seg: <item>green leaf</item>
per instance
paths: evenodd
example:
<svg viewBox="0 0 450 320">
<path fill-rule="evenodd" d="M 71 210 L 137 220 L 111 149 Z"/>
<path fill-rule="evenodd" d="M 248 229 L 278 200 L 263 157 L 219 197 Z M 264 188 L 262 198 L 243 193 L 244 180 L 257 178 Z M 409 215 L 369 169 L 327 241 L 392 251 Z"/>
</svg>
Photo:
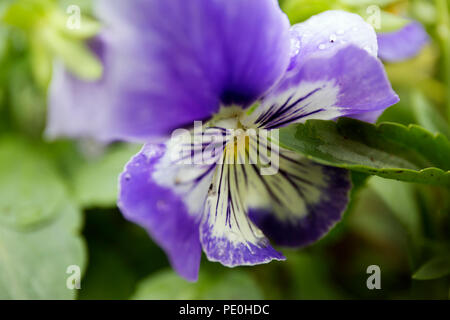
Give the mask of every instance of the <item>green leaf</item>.
<svg viewBox="0 0 450 320">
<path fill-rule="evenodd" d="M 198 283 L 190 283 L 181 278 L 172 271 L 164 271 L 151 276 L 140 284 L 133 299 L 144 300 L 163 300 L 167 299 L 180 300 L 205 299 L 220 300 L 254 300 L 263 299 L 262 294 L 259 288 L 251 277 L 247 273 L 236 270 L 231 270 L 222 274 L 212 274 L 201 272 Z"/>
<path fill-rule="evenodd" d="M 335 1 L 325 0 L 286 0 L 281 3 L 281 7 L 283 11 L 287 14 L 292 25 L 306 20 L 312 16 L 322 12 L 328 10 L 332 9 Z"/>
<path fill-rule="evenodd" d="M 402 182 L 382 179 L 378 177 L 373 177 L 369 180 L 368 184 L 390 208 L 397 219 L 408 231 L 411 236 L 416 239 L 422 235 L 421 215 L 419 205 L 415 196 L 414 185 L 409 184 Z"/>
<path fill-rule="evenodd" d="M 414 113 L 418 123 L 423 127 L 428 130 L 434 133 L 440 133 L 444 134 L 448 138 L 450 138 L 450 129 L 444 118 L 440 114 L 427 98 L 419 91 L 413 91 L 411 94 L 411 102 Z"/>
<path fill-rule="evenodd" d="M 9 111 L 10 117 L 9 119 L 11 127 L 17 127 L 23 132 L 32 136 L 39 135 L 45 126 L 46 106 L 45 97 L 41 90 L 36 86 L 30 73 L 30 67 L 28 63 L 25 59 L 19 59 L 11 64 L 7 74 L 8 88 L 8 94 L 7 99 L 10 106 Z"/>
<path fill-rule="evenodd" d="M 412 125 L 408 127 L 393 123 L 383 123 L 377 126 L 349 118 L 342 118 L 337 121 L 309 120 L 304 124 L 294 125 L 280 130 L 280 145 L 284 147 L 303 154 L 314 161 L 327 165 L 353 170 L 390 179 L 445 186 L 450 187 L 450 142 L 446 137 L 440 134 L 434 135 L 419 126 Z"/>
<path fill-rule="evenodd" d="M 0 225 L 0 299 L 70 299 L 75 298 L 76 290 L 69 290 L 66 285 L 67 278 L 71 275 L 66 273 L 68 267 L 72 265 L 78 265 L 83 271 L 86 259 L 84 243 L 78 234 L 81 223 L 81 214 L 71 203 L 65 203 L 58 208 L 58 217 L 42 227 L 35 230 L 19 231 Z"/>
<path fill-rule="evenodd" d="M 426 263 L 413 275 L 413 279 L 418 280 L 431 280 L 440 278 L 446 276 L 450 274 L 450 256 L 443 256 L 437 257 L 432 259 Z"/>
<path fill-rule="evenodd" d="M 85 263 L 85 246 L 79 235 L 82 223 L 81 213 L 68 197 L 65 186 L 52 162 L 46 158 L 44 150 L 19 138 L 8 137 L 1 139 L 0 144 L 0 299 L 69 299 L 75 297 L 76 291 L 68 289 L 66 285 L 67 278 L 71 275 L 66 273 L 68 266 L 77 265 L 83 270 Z"/>
<path fill-rule="evenodd" d="M 136 145 L 122 145 L 114 147 L 99 159 L 92 161 L 87 161 L 74 173 L 73 183 L 74 195 L 78 203 L 84 207 L 114 207 L 117 200 L 118 184 L 118 175 L 122 172 L 125 165 L 131 158 L 134 155 L 138 152 L 140 147 Z"/>
<path fill-rule="evenodd" d="M 0 224 L 4 226 L 8 226 L 19 229 L 27 229 L 32 228 L 53 218 L 61 204 L 67 201 L 67 195 L 65 191 L 65 186 L 52 164 L 46 157 L 41 155 L 38 150 L 21 139 L 13 138 L 4 138 L 0 140 Z"/>
<path fill-rule="evenodd" d="M 358 234 L 361 239 L 366 239 L 368 242 L 384 246 L 385 245 L 395 250 L 397 254 L 401 253 L 402 257 L 397 256 L 389 257 L 385 259 L 401 259 L 406 252 L 404 244 L 407 240 L 407 233 L 403 225 L 401 224 L 385 201 L 374 192 L 372 188 L 366 188 L 361 190 L 358 196 L 358 200 L 355 204 L 352 211 L 346 221 L 349 234 L 353 233 Z"/>
</svg>

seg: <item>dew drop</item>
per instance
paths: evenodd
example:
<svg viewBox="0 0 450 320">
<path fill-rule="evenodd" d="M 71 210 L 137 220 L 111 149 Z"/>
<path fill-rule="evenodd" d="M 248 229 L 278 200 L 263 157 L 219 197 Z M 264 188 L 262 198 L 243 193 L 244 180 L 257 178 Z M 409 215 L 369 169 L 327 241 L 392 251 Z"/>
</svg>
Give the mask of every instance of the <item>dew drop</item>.
<svg viewBox="0 0 450 320">
<path fill-rule="evenodd" d="M 337 38 L 335 34 L 331 34 L 329 38 L 329 40 L 332 44 L 333 43 L 337 40 Z"/>
<path fill-rule="evenodd" d="M 129 181 L 131 179 L 131 175 L 128 173 L 126 173 L 124 177 L 126 181 Z"/>
<path fill-rule="evenodd" d="M 319 47 L 320 50 L 324 50 L 326 47 L 326 45 L 324 44 L 320 44 Z"/>
<path fill-rule="evenodd" d="M 299 53 L 300 49 L 300 41 L 296 38 L 291 38 L 291 44 L 290 42 L 291 48 L 291 56 L 295 56 Z"/>
</svg>

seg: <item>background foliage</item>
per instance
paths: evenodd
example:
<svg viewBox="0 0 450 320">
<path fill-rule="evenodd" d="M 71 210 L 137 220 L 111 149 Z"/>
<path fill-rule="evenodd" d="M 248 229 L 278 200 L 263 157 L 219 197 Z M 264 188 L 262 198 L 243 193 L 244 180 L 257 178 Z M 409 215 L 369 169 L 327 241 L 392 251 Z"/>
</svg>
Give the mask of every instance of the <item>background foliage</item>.
<svg viewBox="0 0 450 320">
<path fill-rule="evenodd" d="M 384 31 L 398 30 L 405 22 L 393 14 L 401 9 L 425 25 L 433 41 L 416 57 L 400 63 L 386 64 L 386 70 L 402 101 L 384 113 L 376 126 L 346 119 L 336 122 L 313 121 L 283 130 L 281 141 L 284 145 L 323 163 L 351 169 L 354 185 L 351 202 L 342 222 L 324 239 L 305 249 L 287 251 L 287 261 L 254 267 L 229 269 L 203 259 L 199 283 L 186 283 L 171 270 L 164 254 L 139 227 L 125 221 L 116 207 L 117 177 L 127 161 L 140 147 L 126 144 L 100 145 L 92 141 L 49 141 L 45 139 L 46 90 L 51 76 L 52 60 L 61 59 L 80 77 L 93 80 L 100 75 L 102 66 L 84 44 L 84 40 L 95 34 L 100 26 L 90 14 L 91 0 L 3 0 L 0 7 L 0 299 L 352 299 L 356 298 L 379 299 L 448 299 L 450 294 L 450 199 L 449 195 L 450 143 L 450 30 L 448 1 L 339 0 L 279 0 L 292 23 L 301 22 L 312 15 L 329 9 L 340 8 L 359 13 L 366 18 L 368 5 L 381 5 Z M 72 4 L 80 5 L 86 23 L 80 32 L 69 32 L 64 27 L 67 7 Z M 66 289 L 66 270 L 69 265 L 80 265 L 83 273 L 80 291 Z M 379 265 L 382 272 L 382 290 L 368 290 L 366 286 L 368 265 Z"/>
</svg>

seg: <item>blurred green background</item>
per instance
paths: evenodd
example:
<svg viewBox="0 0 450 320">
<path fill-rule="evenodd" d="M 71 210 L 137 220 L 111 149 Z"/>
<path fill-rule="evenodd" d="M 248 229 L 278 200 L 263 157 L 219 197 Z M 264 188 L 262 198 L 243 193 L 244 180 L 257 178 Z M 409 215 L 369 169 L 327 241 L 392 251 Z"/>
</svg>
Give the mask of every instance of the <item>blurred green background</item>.
<svg viewBox="0 0 450 320">
<path fill-rule="evenodd" d="M 448 299 L 450 294 L 450 192 L 445 188 L 405 183 L 353 173 L 355 185 L 351 202 L 342 222 L 325 238 L 312 246 L 301 250 L 284 250 L 288 261 L 259 266 L 229 269 L 203 259 L 198 284 L 187 283 L 172 271 L 164 254 L 142 229 L 124 220 L 115 205 L 117 194 L 117 177 L 130 157 L 139 150 L 139 146 L 123 144 L 101 145 L 93 141 L 46 141 L 43 135 L 46 111 L 46 90 L 51 77 L 52 60 L 60 59 L 77 75 L 86 79 L 96 79 L 101 73 L 101 65 L 84 44 L 84 40 L 95 34 L 100 26 L 91 15 L 91 0 L 1 0 L 0 9 L 0 299 L 341 299 Z M 387 110 L 379 120 L 420 125 L 432 132 L 439 132 L 450 138 L 450 53 L 449 4 L 447 0 L 385 1 L 279 0 L 293 25 L 325 10 L 339 8 L 359 13 L 365 18 L 368 5 L 380 5 L 387 22 L 384 28 L 394 30 L 401 22 L 398 13 L 417 20 L 425 26 L 432 40 L 416 58 L 393 64 L 386 64 L 386 69 L 401 102 Z M 86 23 L 82 31 L 70 32 L 64 27 L 68 5 L 79 5 Z M 80 265 L 82 272 L 81 290 L 70 290 L 66 288 L 67 268 L 71 265 Z M 381 270 L 381 290 L 367 290 L 366 281 L 370 275 L 366 271 L 369 265 L 378 265 Z M 15 7 L 26 2 L 33 10 L 20 10 Z"/>
</svg>

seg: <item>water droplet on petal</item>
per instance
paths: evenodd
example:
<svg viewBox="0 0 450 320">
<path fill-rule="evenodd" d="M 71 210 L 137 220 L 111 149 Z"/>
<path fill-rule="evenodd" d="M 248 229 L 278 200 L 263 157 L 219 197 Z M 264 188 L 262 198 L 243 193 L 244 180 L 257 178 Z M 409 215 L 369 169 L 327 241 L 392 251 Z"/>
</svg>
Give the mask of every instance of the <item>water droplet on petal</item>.
<svg viewBox="0 0 450 320">
<path fill-rule="evenodd" d="M 329 38 L 329 40 L 332 44 L 333 43 L 337 40 L 337 38 L 335 34 L 331 34 Z"/>
<path fill-rule="evenodd" d="M 324 44 L 320 44 L 319 47 L 320 50 L 324 50 L 326 47 L 326 45 Z"/>
<path fill-rule="evenodd" d="M 300 49 L 300 41 L 296 38 L 291 38 L 290 44 L 291 46 L 291 56 L 295 56 L 299 53 Z"/>
<path fill-rule="evenodd" d="M 128 181 L 131 179 L 131 175 L 128 173 L 127 172 L 124 176 L 124 178 L 127 182 Z"/>
</svg>

